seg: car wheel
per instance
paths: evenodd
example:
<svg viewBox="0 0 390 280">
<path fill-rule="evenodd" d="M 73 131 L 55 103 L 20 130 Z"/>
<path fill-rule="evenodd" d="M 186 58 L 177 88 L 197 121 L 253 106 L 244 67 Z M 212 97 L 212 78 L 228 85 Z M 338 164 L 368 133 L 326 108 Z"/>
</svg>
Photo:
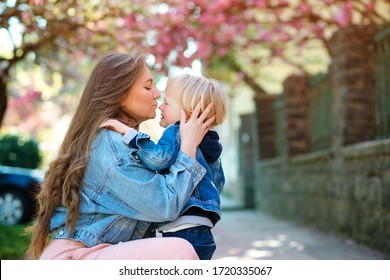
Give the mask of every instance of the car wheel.
<svg viewBox="0 0 390 280">
<path fill-rule="evenodd" d="M 28 215 L 28 207 L 26 198 L 20 193 L 15 191 L 9 190 L 5 190 L 0 193 L 0 222 L 4 225 L 13 225 L 24 222 Z"/>
</svg>

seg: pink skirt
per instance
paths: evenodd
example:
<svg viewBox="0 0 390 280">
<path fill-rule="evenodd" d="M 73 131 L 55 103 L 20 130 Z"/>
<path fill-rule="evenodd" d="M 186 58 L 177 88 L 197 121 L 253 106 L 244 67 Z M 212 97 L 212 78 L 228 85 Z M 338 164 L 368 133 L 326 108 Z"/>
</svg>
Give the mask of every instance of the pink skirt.
<svg viewBox="0 0 390 280">
<path fill-rule="evenodd" d="M 184 239 L 172 237 L 149 238 L 131 241 L 123 242 L 114 245 L 108 244 L 100 244 L 92 247 L 88 247 L 81 242 L 64 239 L 55 239 L 50 241 L 40 258 L 42 260 L 198 260 L 198 257 L 192 245 Z"/>
</svg>

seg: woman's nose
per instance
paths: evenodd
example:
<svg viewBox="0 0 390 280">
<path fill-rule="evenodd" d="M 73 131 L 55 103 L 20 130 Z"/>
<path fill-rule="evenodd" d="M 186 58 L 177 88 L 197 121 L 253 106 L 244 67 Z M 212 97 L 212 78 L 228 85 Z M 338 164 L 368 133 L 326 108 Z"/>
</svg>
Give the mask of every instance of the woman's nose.
<svg viewBox="0 0 390 280">
<path fill-rule="evenodd" d="M 154 99 L 157 99 L 161 97 L 159 96 L 161 96 L 159 91 L 155 88 L 154 89 L 153 95 Z"/>
</svg>

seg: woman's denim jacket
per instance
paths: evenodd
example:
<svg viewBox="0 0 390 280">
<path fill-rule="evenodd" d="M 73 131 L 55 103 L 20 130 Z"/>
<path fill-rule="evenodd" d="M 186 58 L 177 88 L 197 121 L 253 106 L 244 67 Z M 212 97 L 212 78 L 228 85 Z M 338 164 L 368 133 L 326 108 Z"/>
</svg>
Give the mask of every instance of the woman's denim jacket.
<svg viewBox="0 0 390 280">
<path fill-rule="evenodd" d="M 182 209 L 181 214 L 193 207 L 197 207 L 209 214 L 205 215 L 215 224 L 221 219 L 220 197 L 219 195 L 223 188 L 225 182 L 225 178 L 219 157 L 222 151 L 222 147 L 218 141 L 219 137 L 212 139 L 206 135 L 200 146 L 206 148 L 197 148 L 196 159 L 206 170 L 206 174 L 197 186 L 188 201 Z M 157 144 L 150 140 L 150 136 L 144 133 L 140 132 L 132 139 L 128 143 L 131 148 L 130 153 L 143 164 L 147 168 L 161 173 L 175 162 L 180 150 L 180 139 L 179 122 L 167 127 L 164 131 L 162 137 L 159 139 Z M 212 159 L 211 162 L 206 162 L 205 158 Z M 125 142 L 131 139 L 127 138 L 123 137 Z M 212 132 L 217 135 L 216 131 Z M 206 141 L 209 143 L 204 143 Z"/>
<path fill-rule="evenodd" d="M 194 189 L 206 173 L 205 169 L 191 157 L 181 151 L 167 174 L 160 174 L 147 169 L 137 160 L 129 154 L 129 148 L 122 140 L 121 134 L 105 129 L 101 129 L 98 134 L 90 150 L 89 159 L 80 190 L 80 215 L 77 221 L 74 233 L 70 237 L 65 226 L 67 209 L 60 206 L 56 208 L 52 217 L 50 228 L 53 238 L 67 238 L 80 241 L 90 247 L 102 243 L 116 244 L 120 242 L 142 238 L 152 222 L 162 222 L 175 220 L 187 202 Z"/>
</svg>

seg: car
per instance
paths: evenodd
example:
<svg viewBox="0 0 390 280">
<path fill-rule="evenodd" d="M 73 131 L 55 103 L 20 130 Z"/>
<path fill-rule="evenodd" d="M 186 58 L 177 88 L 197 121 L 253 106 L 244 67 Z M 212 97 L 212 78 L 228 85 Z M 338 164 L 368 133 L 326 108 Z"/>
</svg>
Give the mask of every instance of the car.
<svg viewBox="0 0 390 280">
<path fill-rule="evenodd" d="M 26 223 L 31 221 L 36 208 L 36 201 L 35 197 L 39 188 L 39 184 L 43 181 L 44 173 L 40 170 L 30 169 L 15 167 L 11 167 L 0 165 L 0 223 L 7 226 Z"/>
</svg>

